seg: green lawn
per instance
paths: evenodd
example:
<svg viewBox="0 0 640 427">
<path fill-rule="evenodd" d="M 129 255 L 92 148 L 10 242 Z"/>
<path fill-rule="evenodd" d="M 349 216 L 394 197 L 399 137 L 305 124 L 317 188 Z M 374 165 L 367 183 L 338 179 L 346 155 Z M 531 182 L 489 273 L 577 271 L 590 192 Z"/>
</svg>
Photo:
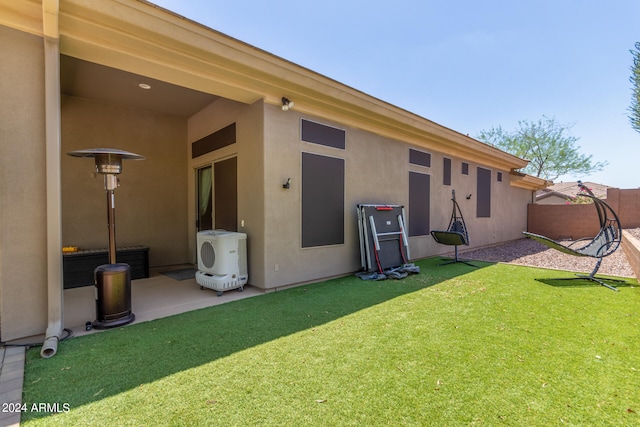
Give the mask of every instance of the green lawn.
<svg viewBox="0 0 640 427">
<path fill-rule="evenodd" d="M 24 426 L 56 425 L 109 426 L 413 426 L 502 425 L 509 426 L 602 425 L 621 426 L 640 425 L 640 290 L 633 280 L 616 292 L 585 281 L 549 281 L 553 277 L 571 277 L 571 273 L 486 263 L 476 269 L 461 264 L 435 268 L 438 258 L 419 262 L 422 272 L 399 281 L 370 282 L 348 277 L 251 298 L 193 312 L 63 341 L 55 358 L 41 359 L 37 348 L 27 352 L 23 402 L 28 409 L 34 403 L 59 403 L 63 413 L 23 412 Z"/>
</svg>

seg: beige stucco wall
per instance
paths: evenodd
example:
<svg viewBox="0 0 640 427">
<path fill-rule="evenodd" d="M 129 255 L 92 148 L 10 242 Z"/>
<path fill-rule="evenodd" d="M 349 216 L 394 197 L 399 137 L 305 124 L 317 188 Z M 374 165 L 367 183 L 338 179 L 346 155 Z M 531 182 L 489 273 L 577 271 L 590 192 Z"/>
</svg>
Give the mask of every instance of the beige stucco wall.
<svg viewBox="0 0 640 427">
<path fill-rule="evenodd" d="M 491 245 L 517 239 L 523 238 L 522 232 L 526 231 L 527 223 L 527 207 L 532 199 L 532 191 L 514 187 L 509 185 L 509 174 L 503 171 L 503 183 L 497 182 L 495 172 L 492 176 L 492 213 L 491 218 L 477 219 L 478 223 L 476 231 L 477 236 L 472 243 L 477 246 L 484 246 Z"/>
<path fill-rule="evenodd" d="M 187 152 L 185 148 L 187 122 L 185 118 L 160 114 L 69 97 L 62 97 L 62 197 L 63 245 L 76 246 L 85 249 L 107 248 L 108 243 L 107 212 L 103 176 L 95 173 L 94 159 L 77 158 L 65 155 L 72 150 L 102 147 L 121 149 L 143 155 L 146 159 L 141 161 L 123 160 L 123 172 L 119 176 L 121 186 L 115 190 L 116 224 L 116 246 L 144 245 L 149 247 L 149 258 L 151 267 L 188 263 L 187 214 Z"/>
<path fill-rule="evenodd" d="M 502 171 L 503 181 L 497 182 L 497 170 L 492 170 L 492 195 L 491 218 L 476 218 L 476 169 L 480 165 L 468 159 L 463 160 L 469 164 L 469 175 L 461 175 L 461 158 L 445 156 L 452 159 L 452 186 L 443 186 L 443 154 L 318 118 L 305 116 L 293 110 L 285 112 L 274 106 L 268 106 L 265 111 L 265 240 L 267 244 L 265 255 L 265 288 L 274 288 L 354 272 L 360 268 L 359 241 L 355 207 L 361 203 L 399 204 L 407 207 L 407 220 L 411 221 L 408 209 L 409 170 L 431 175 L 431 229 L 446 229 L 452 211 L 451 190 L 455 188 L 457 198 L 471 234 L 471 247 L 482 246 L 519 238 L 526 227 L 526 206 L 531 197 L 531 191 L 510 186 L 508 171 Z M 301 152 L 307 152 L 345 159 L 345 244 L 301 249 Z M 307 119 L 346 130 L 346 149 L 342 150 L 300 141 L 301 118 Z M 411 258 L 416 259 L 453 251 L 452 247 L 439 245 L 429 236 L 410 237 Z M 431 152 L 431 168 L 409 164 L 409 148 Z M 292 177 L 292 184 L 289 190 L 282 189 L 282 183 Z"/>
<path fill-rule="evenodd" d="M 44 127 L 44 63 L 43 42 L 41 38 L 0 26 L 0 76 L 0 158 L 2 162 L 0 169 L 0 337 L 2 341 L 42 333 L 46 327 L 47 311 L 46 279 L 47 275 L 46 232 L 45 132 Z"/>
<path fill-rule="evenodd" d="M 189 220 L 188 235 L 191 262 L 196 263 L 196 170 L 202 167 L 209 166 L 220 160 L 237 157 L 238 215 L 238 231 L 247 234 L 247 251 L 249 267 L 249 284 L 264 288 L 264 257 L 265 245 L 264 232 L 265 226 L 264 203 L 264 183 L 263 179 L 264 167 L 263 130 L 264 126 L 263 101 L 248 105 L 225 99 L 219 99 L 188 120 L 188 186 L 188 216 Z M 236 143 L 191 159 L 191 144 L 196 141 L 232 123 L 236 123 Z"/>
</svg>

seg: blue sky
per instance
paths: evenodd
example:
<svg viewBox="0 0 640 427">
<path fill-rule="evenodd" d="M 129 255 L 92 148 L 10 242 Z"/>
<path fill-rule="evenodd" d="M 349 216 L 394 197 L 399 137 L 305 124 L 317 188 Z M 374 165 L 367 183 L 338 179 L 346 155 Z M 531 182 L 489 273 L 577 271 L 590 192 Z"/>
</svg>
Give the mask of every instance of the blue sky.
<svg viewBox="0 0 640 427">
<path fill-rule="evenodd" d="M 566 176 L 557 180 L 585 180 L 623 188 L 640 188 L 640 134 L 632 129 L 628 119 L 631 96 L 631 50 L 640 39 L 640 0 L 514 0 L 460 1 L 438 0 L 341 0 L 310 1 L 302 0 L 152 0 L 157 4 L 195 21 L 464 134 L 476 137 L 480 131 L 499 126 L 508 131 L 516 130 L 519 120 L 536 121 L 546 115 L 570 127 L 581 153 L 610 164 L 602 171 L 586 176 Z"/>
</svg>

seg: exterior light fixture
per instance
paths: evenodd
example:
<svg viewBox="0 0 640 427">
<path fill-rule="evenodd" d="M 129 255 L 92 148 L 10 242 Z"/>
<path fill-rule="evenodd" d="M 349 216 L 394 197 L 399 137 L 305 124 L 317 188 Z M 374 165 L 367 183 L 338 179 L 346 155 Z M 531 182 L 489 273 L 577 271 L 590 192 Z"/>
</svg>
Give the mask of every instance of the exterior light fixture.
<svg viewBox="0 0 640 427">
<path fill-rule="evenodd" d="M 109 235 L 108 264 L 99 266 L 94 270 L 95 284 L 97 289 L 96 296 L 96 311 L 97 319 L 91 325 L 87 325 L 87 330 L 92 326 L 98 329 L 105 329 L 125 325 L 134 321 L 136 316 L 131 312 L 131 280 L 130 265 L 123 263 L 117 263 L 116 258 L 115 225 L 115 202 L 114 191 L 119 185 L 117 175 L 122 172 L 122 159 L 143 160 L 144 156 L 120 150 L 105 148 L 97 148 L 70 152 L 67 154 L 74 157 L 89 158 L 94 158 L 96 171 L 104 176 L 104 184 L 107 197 L 107 207 Z"/>
<path fill-rule="evenodd" d="M 137 85 L 139 86 L 139 87 L 143 89 L 147 90 L 151 89 L 151 86 L 149 84 L 143 83 L 141 83 Z"/>
<path fill-rule="evenodd" d="M 287 111 L 294 108 L 294 102 L 285 97 L 282 97 L 282 109 L 283 111 Z"/>
</svg>

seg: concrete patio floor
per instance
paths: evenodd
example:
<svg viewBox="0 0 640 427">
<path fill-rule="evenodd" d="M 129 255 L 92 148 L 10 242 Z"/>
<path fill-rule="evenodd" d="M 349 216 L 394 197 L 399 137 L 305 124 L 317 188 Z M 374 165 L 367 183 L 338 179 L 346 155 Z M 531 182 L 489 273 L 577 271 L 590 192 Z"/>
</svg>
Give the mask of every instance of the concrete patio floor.
<svg viewBox="0 0 640 427">
<path fill-rule="evenodd" d="M 247 285 L 242 292 L 235 290 L 225 291 L 222 296 L 217 296 L 216 291 L 209 289 L 201 289 L 194 279 L 177 280 L 161 273 L 172 269 L 166 267 L 161 269 L 151 269 L 149 278 L 135 280 L 131 281 L 132 309 L 135 316 L 134 324 L 208 307 L 263 294 L 263 290 Z M 13 345 L 14 344 L 42 342 L 45 336 L 37 336 L 13 342 L 11 346 L 0 346 L 0 402 L 9 404 L 14 408 L 21 404 L 25 359 L 25 347 Z M 80 288 L 68 289 L 64 291 L 64 328 L 71 330 L 73 337 L 101 332 L 96 329 L 86 330 L 85 324 L 96 319 L 95 286 L 89 286 Z M 0 412 L 0 426 L 20 426 L 20 412 L 7 412 Z M 193 266 L 175 266 L 175 270 Z M 59 346 L 65 346 L 63 341 Z"/>
<path fill-rule="evenodd" d="M 131 285 L 132 291 L 132 310 L 135 315 L 135 320 L 132 324 L 148 321 L 215 305 L 263 294 L 263 290 L 247 285 L 242 292 L 231 290 L 224 292 L 222 296 L 217 296 L 216 291 L 209 289 L 201 289 L 193 278 L 185 280 L 177 280 L 161 273 L 188 268 L 194 266 L 185 265 L 172 268 L 151 269 L 149 278 L 133 280 Z M 95 320 L 96 316 L 95 301 L 95 286 L 89 286 L 65 290 L 64 299 L 64 318 L 65 328 L 72 330 L 74 337 L 96 332 L 95 328 L 88 332 L 84 329 L 86 322 Z"/>
</svg>

